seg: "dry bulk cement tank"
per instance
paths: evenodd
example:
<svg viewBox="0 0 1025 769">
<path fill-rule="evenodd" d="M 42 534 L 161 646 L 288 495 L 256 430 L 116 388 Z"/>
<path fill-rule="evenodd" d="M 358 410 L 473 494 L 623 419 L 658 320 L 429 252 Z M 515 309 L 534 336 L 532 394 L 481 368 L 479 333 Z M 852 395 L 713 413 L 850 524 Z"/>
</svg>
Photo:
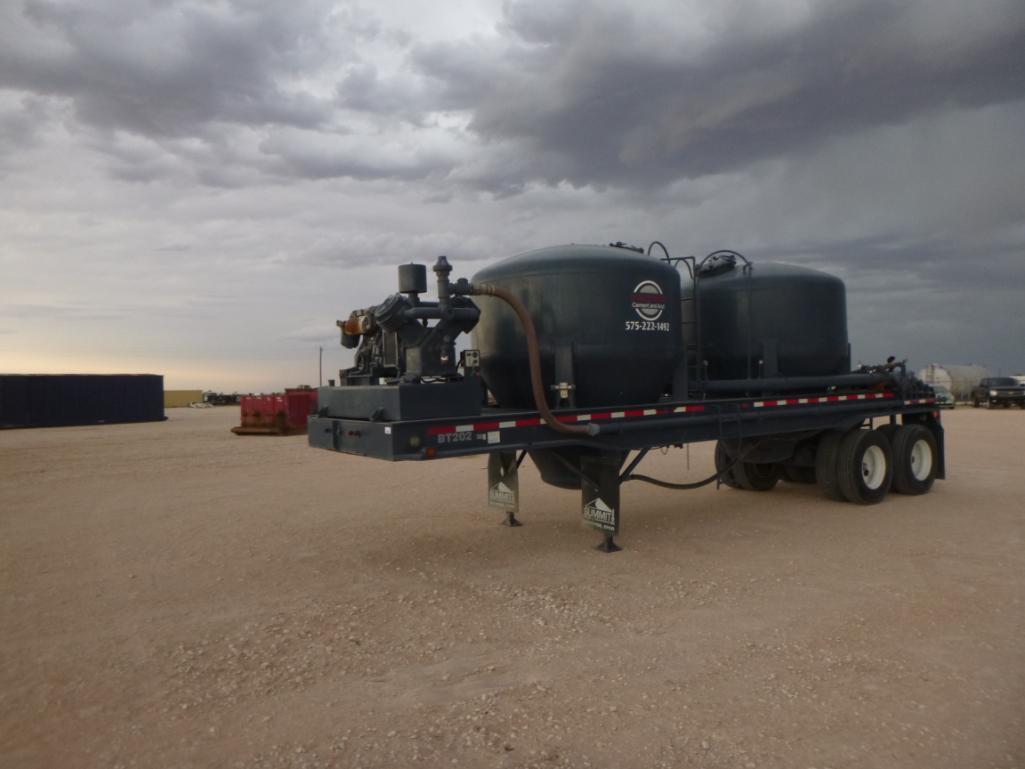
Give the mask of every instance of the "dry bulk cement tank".
<svg viewBox="0 0 1025 769">
<path fill-rule="evenodd" d="M 699 359 L 698 389 L 708 392 L 754 392 L 784 389 L 803 380 L 843 375 L 850 371 L 850 348 L 848 344 L 845 285 L 839 278 L 813 269 L 781 263 L 752 263 L 734 251 L 717 251 L 696 265 L 695 280 L 683 286 L 685 344 Z M 685 316 L 696 317 L 697 323 Z"/>
<path fill-rule="evenodd" d="M 679 273 L 670 265 L 626 246 L 566 245 L 535 250 L 508 258 L 474 275 L 473 283 L 498 287 L 517 296 L 534 320 L 539 337 L 542 378 L 549 387 L 552 405 L 569 407 L 622 406 L 656 401 L 671 389 L 673 375 L 683 357 Z M 529 373 L 528 350 L 521 323 L 507 304 L 493 297 L 474 297 L 482 312 L 474 333 L 483 379 L 500 407 L 531 409 L 535 406 Z M 597 451 L 580 447 L 529 452 L 545 481 L 564 488 L 580 488 L 580 476 L 568 467 L 579 467 L 582 458 Z"/>
</svg>

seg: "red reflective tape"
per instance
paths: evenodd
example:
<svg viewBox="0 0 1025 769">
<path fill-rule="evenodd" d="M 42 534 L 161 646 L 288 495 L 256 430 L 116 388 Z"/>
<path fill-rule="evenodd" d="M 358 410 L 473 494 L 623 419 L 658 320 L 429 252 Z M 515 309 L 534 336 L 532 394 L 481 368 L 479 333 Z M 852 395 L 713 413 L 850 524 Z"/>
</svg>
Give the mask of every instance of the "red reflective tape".
<svg viewBox="0 0 1025 769">
<path fill-rule="evenodd" d="M 437 435 L 453 433 L 456 431 L 455 426 L 443 426 L 439 427 L 432 427 L 428 428 L 427 432 L 428 436 L 437 436 Z"/>
<path fill-rule="evenodd" d="M 686 407 L 687 412 L 702 412 L 706 410 L 706 406 L 702 406 L 690 406 Z"/>
<path fill-rule="evenodd" d="M 667 301 L 664 295 L 656 294 L 633 294 L 631 298 L 633 301 L 642 302 L 664 303 Z"/>
<path fill-rule="evenodd" d="M 499 421 L 488 421 L 490 422 L 475 423 L 473 427 L 475 431 L 491 431 L 499 429 Z"/>
<path fill-rule="evenodd" d="M 518 427 L 537 426 L 541 424 L 541 421 L 539 417 L 534 417 L 532 418 L 528 418 L 516 420 L 516 426 Z"/>
<path fill-rule="evenodd" d="M 624 417 L 639 417 L 644 415 L 644 409 L 631 409 L 624 411 Z"/>
<path fill-rule="evenodd" d="M 610 412 L 603 412 L 599 413 L 595 413 L 590 415 L 591 420 L 594 421 L 610 420 L 612 417 Z"/>
</svg>

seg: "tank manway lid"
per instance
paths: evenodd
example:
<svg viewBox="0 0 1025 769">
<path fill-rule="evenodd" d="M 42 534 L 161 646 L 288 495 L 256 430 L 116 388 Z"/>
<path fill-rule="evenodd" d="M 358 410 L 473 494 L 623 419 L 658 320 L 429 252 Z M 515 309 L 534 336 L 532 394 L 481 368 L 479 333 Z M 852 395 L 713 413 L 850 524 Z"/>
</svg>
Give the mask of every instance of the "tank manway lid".
<svg viewBox="0 0 1025 769">
<path fill-rule="evenodd" d="M 702 260 L 697 266 L 696 271 L 699 276 L 705 277 L 709 277 L 725 273 L 735 269 L 738 257 L 744 259 L 746 265 L 750 266 L 750 262 L 745 258 L 736 252 L 723 250 L 711 253 Z"/>
</svg>

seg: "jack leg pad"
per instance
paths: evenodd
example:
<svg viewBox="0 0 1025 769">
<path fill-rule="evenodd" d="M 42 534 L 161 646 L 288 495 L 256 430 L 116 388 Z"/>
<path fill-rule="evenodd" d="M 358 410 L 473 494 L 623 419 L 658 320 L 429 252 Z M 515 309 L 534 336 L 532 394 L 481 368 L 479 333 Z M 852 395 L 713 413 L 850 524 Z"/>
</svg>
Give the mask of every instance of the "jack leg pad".
<svg viewBox="0 0 1025 769">
<path fill-rule="evenodd" d="M 601 552 L 610 553 L 618 552 L 623 549 L 614 542 L 614 534 L 611 532 L 604 532 L 603 541 L 595 548 Z"/>
</svg>

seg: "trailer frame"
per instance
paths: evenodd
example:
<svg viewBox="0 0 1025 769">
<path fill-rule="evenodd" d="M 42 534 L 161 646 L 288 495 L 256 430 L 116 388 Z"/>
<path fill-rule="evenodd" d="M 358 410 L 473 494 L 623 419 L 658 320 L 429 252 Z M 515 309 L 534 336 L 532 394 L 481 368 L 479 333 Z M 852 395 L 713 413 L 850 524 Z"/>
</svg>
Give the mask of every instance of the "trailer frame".
<svg viewBox="0 0 1025 769">
<path fill-rule="evenodd" d="M 598 433 L 592 437 L 560 434 L 547 425 L 536 411 L 484 408 L 479 417 L 439 416 L 430 419 L 378 421 L 327 416 L 325 409 L 308 420 L 308 440 L 311 447 L 391 461 L 424 461 L 489 453 L 488 505 L 506 512 L 506 524 L 519 526 L 518 468 L 527 451 L 577 446 L 599 449 L 603 455 L 585 458 L 578 472 L 581 477 L 581 508 L 585 522 L 604 533 L 600 549 L 610 553 L 619 549 L 614 539 L 620 528 L 619 488 L 649 449 L 715 440 L 730 442 L 758 452 L 757 439 L 773 438 L 776 452 L 827 431 L 848 431 L 880 421 L 891 424 L 921 424 L 931 431 L 936 443 L 936 478 L 946 478 L 943 430 L 934 397 L 919 397 L 922 392 L 901 393 L 896 386 L 884 389 L 829 391 L 806 394 L 676 401 L 624 406 L 556 410 L 555 417 L 565 424 L 598 424 Z M 628 462 L 629 451 L 641 452 Z"/>
</svg>

